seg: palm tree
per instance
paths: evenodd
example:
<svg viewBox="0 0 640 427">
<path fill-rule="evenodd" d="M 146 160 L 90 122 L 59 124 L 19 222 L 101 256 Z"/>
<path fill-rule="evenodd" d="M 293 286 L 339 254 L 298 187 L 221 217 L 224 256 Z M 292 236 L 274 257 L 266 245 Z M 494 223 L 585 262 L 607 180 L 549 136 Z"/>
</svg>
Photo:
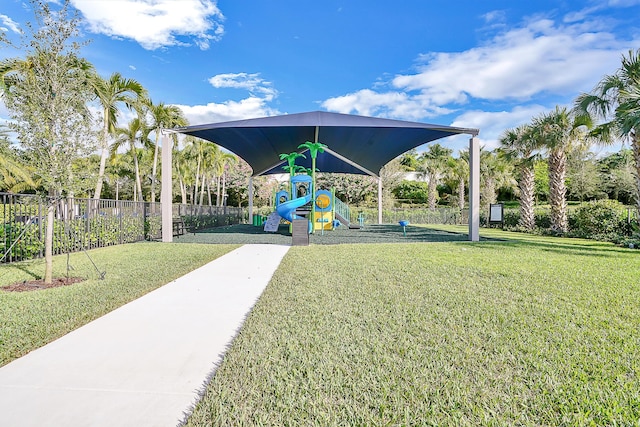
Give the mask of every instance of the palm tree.
<svg viewBox="0 0 640 427">
<path fill-rule="evenodd" d="M 10 149 L 7 145 L 1 143 L 0 150 L 0 191 L 19 192 L 29 189 L 34 188 L 36 185 L 29 170 Z"/>
<path fill-rule="evenodd" d="M 114 187 L 115 192 L 114 194 L 115 200 L 120 200 L 124 189 L 127 184 L 131 182 L 135 188 L 135 183 L 133 178 L 135 175 L 135 171 L 133 170 L 131 162 L 126 160 L 126 155 L 119 153 L 114 153 L 110 158 L 105 171 L 105 180 Z"/>
<path fill-rule="evenodd" d="M 190 165 L 189 158 L 185 153 L 184 149 L 181 150 L 178 144 L 173 144 L 173 153 L 172 157 L 174 170 L 178 179 L 178 184 L 180 189 L 182 204 L 187 204 L 187 186 L 190 182 L 188 177 L 191 169 Z"/>
<path fill-rule="evenodd" d="M 565 108 L 556 107 L 553 111 L 535 118 L 532 124 L 534 136 L 548 153 L 549 179 L 549 200 L 551 208 L 551 229 L 559 233 L 565 233 L 568 229 L 566 194 L 567 153 L 577 144 L 586 144 L 585 129 L 591 126 L 590 116 L 584 115 L 576 116 Z"/>
<path fill-rule="evenodd" d="M 447 162 L 446 174 L 446 178 L 452 182 L 456 195 L 456 205 L 461 212 L 465 206 L 465 189 L 469 176 L 468 150 L 460 151 L 460 155 L 458 158 L 450 157 Z"/>
<path fill-rule="evenodd" d="M 481 202 L 480 209 L 484 212 L 489 212 L 489 205 L 497 202 L 498 190 L 502 188 L 513 188 L 516 184 L 513 178 L 512 172 L 513 168 L 512 164 L 499 156 L 495 152 L 487 151 L 481 148 L 480 156 Z"/>
<path fill-rule="evenodd" d="M 634 51 L 630 50 L 627 56 L 622 57 L 620 68 L 614 74 L 605 76 L 589 94 L 582 94 L 576 99 L 574 110 L 578 116 L 588 116 L 592 121 L 602 121 L 589 132 L 589 136 L 595 138 L 599 143 L 606 144 L 614 143 L 617 138 L 630 140 L 634 161 L 635 182 L 636 190 L 636 208 L 640 218 L 640 49 Z"/>
<path fill-rule="evenodd" d="M 137 142 L 144 143 L 148 135 L 148 130 L 143 121 L 139 118 L 135 118 L 131 120 L 126 128 L 116 128 L 116 139 L 111 148 L 112 154 L 114 156 L 118 149 L 127 144 L 129 148 L 129 153 L 133 160 L 135 175 L 135 184 L 134 201 L 143 201 L 142 192 L 141 176 L 139 166 L 138 151 L 136 145 Z"/>
<path fill-rule="evenodd" d="M 447 163 L 452 154 L 453 150 L 443 147 L 439 144 L 430 145 L 428 150 L 419 157 L 420 165 L 419 169 L 428 180 L 428 205 L 429 209 L 435 209 L 438 196 L 437 187 L 438 182 L 442 179 L 447 166 Z"/>
<path fill-rule="evenodd" d="M 187 126 L 188 123 L 182 111 L 179 107 L 171 105 L 167 105 L 162 102 L 155 104 L 149 99 L 145 99 L 144 103 L 147 108 L 150 116 L 151 122 L 149 126 L 150 130 L 155 131 L 154 152 L 152 167 L 151 198 L 151 202 L 156 202 L 156 196 L 157 164 L 158 166 L 160 134 L 163 129 L 183 126 Z M 171 137 L 175 138 L 177 137 L 174 133 Z"/>
<path fill-rule="evenodd" d="M 138 98 L 143 96 L 146 92 L 140 83 L 135 80 L 123 78 L 121 74 L 116 72 L 112 74 L 108 80 L 101 77 L 96 74 L 93 79 L 93 87 L 95 95 L 103 110 L 103 127 L 101 145 L 101 157 L 97 183 L 93 199 L 100 199 L 102 189 L 107 157 L 109 153 L 109 135 L 116 133 L 117 120 L 119 112 L 118 108 L 120 104 L 125 104 L 130 110 Z"/>
<path fill-rule="evenodd" d="M 217 189 L 216 196 L 216 206 L 222 206 L 224 203 L 224 198 L 226 191 L 226 178 L 228 166 L 234 164 L 237 160 L 236 156 L 230 153 L 224 152 L 221 149 L 216 159 L 214 167 L 215 169 Z"/>
<path fill-rule="evenodd" d="M 535 215 L 534 211 L 535 201 L 535 180 L 534 163 L 537 158 L 537 151 L 539 147 L 539 142 L 535 137 L 532 126 L 524 125 L 513 129 L 506 130 L 500 138 L 501 150 L 507 159 L 515 162 L 519 172 L 518 186 L 520 191 L 520 214 L 519 225 L 527 230 L 533 230 L 535 227 Z"/>
</svg>

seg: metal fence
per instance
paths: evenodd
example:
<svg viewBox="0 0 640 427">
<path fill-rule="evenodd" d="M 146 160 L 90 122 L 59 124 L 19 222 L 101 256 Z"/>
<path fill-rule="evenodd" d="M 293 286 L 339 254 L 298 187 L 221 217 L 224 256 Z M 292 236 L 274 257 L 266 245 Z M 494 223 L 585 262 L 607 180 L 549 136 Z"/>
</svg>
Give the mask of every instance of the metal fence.
<svg viewBox="0 0 640 427">
<path fill-rule="evenodd" d="M 0 219 L 2 223 L 0 230 L 0 258 L 2 262 L 10 262 L 40 257 L 44 255 L 44 240 L 47 211 L 50 206 L 54 209 L 53 243 L 53 254 L 59 254 L 150 239 L 161 238 L 161 209 L 159 203 L 71 198 L 51 198 L 32 195 L 23 195 L 0 193 Z"/>
<path fill-rule="evenodd" d="M 234 224 L 245 223 L 249 221 L 248 208 L 224 206 L 205 206 L 185 204 L 173 204 L 173 219 L 180 218 L 184 223 L 187 229 L 192 231 L 221 226 Z"/>
<path fill-rule="evenodd" d="M 404 208 L 382 209 L 382 222 L 386 224 L 397 223 L 401 220 L 407 221 L 411 224 L 468 224 L 468 209 L 461 210 L 456 208 L 443 208 L 430 209 L 426 208 Z M 351 222 L 357 222 L 359 216 L 364 216 L 364 224 L 378 223 L 378 213 L 377 209 L 351 207 Z"/>
</svg>

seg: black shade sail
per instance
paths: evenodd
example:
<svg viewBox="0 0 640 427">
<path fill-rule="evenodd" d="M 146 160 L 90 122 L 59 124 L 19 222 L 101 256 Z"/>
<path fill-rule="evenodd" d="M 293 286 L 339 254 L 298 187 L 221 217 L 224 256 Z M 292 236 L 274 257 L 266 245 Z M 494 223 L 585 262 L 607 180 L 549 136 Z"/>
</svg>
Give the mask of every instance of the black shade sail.
<svg viewBox="0 0 640 427">
<path fill-rule="evenodd" d="M 321 172 L 369 174 L 377 176 L 384 165 L 406 151 L 432 141 L 457 134 L 477 135 L 479 130 L 370 117 L 316 111 L 311 112 L 192 126 L 173 129 L 173 131 L 211 141 L 241 157 L 251 166 L 254 176 L 275 173 L 284 173 L 282 166 L 285 162 L 279 159 L 281 153 L 304 152 L 298 146 L 307 141 L 320 142 L 328 146 L 328 150 L 318 155 L 316 168 Z M 310 168 L 310 157 L 306 152 L 307 160 L 301 158 L 295 163 Z"/>
</svg>

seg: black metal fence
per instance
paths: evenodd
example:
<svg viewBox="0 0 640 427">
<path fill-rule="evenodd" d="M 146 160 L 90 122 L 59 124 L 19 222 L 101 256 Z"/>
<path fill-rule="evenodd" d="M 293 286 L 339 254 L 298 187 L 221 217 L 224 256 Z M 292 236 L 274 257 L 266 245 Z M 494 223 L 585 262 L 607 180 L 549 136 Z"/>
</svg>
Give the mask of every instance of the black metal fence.
<svg viewBox="0 0 640 427">
<path fill-rule="evenodd" d="M 395 208 L 382 210 L 382 222 L 386 224 L 393 223 L 397 223 L 401 220 L 409 221 L 410 224 L 468 224 L 468 209 L 461 210 L 456 208 L 441 207 L 436 209 L 420 208 Z M 365 224 L 377 223 L 378 219 L 378 209 L 350 207 L 351 218 L 351 222 L 358 223 L 361 217 Z"/>
<path fill-rule="evenodd" d="M 44 255 L 44 236 L 48 207 L 52 207 L 54 211 L 53 242 L 53 253 L 59 254 L 150 239 L 161 238 L 161 207 L 159 203 L 136 202 L 98 199 L 60 198 L 55 199 L 33 195 L 23 195 L 0 193 L 0 219 L 2 223 L 0 230 L 0 261 L 10 262 L 40 257 Z"/>
<path fill-rule="evenodd" d="M 224 206 L 204 206 L 184 204 L 173 204 L 173 218 L 182 218 L 187 229 L 193 231 L 233 224 L 245 223 L 249 221 L 249 217 L 247 208 Z"/>
</svg>

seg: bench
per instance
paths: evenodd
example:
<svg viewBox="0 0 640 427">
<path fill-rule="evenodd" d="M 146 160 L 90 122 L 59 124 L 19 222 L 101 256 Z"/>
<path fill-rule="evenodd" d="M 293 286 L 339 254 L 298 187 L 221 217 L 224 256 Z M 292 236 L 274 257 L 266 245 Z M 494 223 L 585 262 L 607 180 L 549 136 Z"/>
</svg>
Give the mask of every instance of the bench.
<svg viewBox="0 0 640 427">
<path fill-rule="evenodd" d="M 174 218 L 173 221 L 173 236 L 175 237 L 184 235 L 187 231 L 188 231 L 183 219 L 181 218 Z"/>
</svg>

